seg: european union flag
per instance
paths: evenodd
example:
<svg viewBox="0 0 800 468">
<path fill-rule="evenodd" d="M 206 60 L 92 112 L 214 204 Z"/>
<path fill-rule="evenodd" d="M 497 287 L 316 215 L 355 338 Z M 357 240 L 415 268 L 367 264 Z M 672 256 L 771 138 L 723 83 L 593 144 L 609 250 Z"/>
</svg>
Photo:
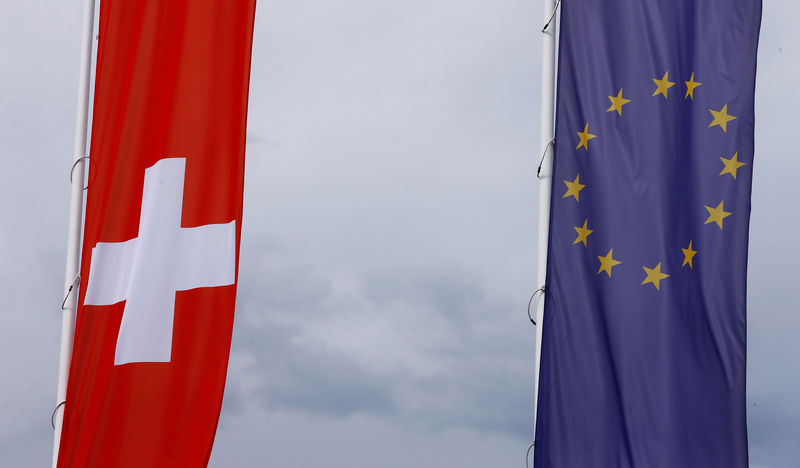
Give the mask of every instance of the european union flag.
<svg viewBox="0 0 800 468">
<path fill-rule="evenodd" d="M 535 455 L 535 468 L 739 468 L 748 466 L 745 400 L 746 309 L 746 274 L 751 182 L 754 150 L 754 87 L 761 0 L 566 0 L 562 3 L 555 150 Z"/>
</svg>

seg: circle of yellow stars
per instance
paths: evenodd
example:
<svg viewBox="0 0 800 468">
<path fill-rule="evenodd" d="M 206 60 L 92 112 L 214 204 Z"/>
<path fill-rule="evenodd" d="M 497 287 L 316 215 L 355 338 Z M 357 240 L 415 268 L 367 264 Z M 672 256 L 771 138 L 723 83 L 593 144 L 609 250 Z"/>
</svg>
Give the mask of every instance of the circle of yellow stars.
<svg viewBox="0 0 800 468">
<path fill-rule="evenodd" d="M 661 282 L 671 276 L 662 270 L 662 261 L 651 267 L 641 265 L 645 276 L 640 285 L 651 284 L 660 291 Z M 712 118 L 707 128 L 720 127 L 723 133 L 727 133 L 727 125 L 738 118 L 728 113 L 728 104 L 724 104 L 720 110 L 708 109 Z M 716 224 L 722 231 L 725 219 L 734 213 L 724 210 L 724 199 L 714 207 L 704 206 L 708 216 L 703 224 Z M 669 99 L 669 90 L 677 84 L 669 79 L 669 71 L 665 71 L 661 78 L 652 78 L 655 88 L 651 97 L 661 96 L 665 101 Z M 573 198 L 576 203 L 580 202 L 580 192 L 587 187 L 587 183 L 582 183 L 578 172 L 573 180 L 563 180 L 566 189 L 561 198 Z M 720 157 L 723 167 L 718 176 L 730 175 L 735 181 L 739 169 L 747 164 L 738 160 L 738 152 L 729 158 Z M 607 273 L 608 278 L 612 278 L 613 268 L 624 263 L 615 257 L 612 247 L 605 256 L 597 256 L 600 265 L 597 274 Z M 623 88 L 619 88 L 616 95 L 607 95 L 610 105 L 606 112 L 616 112 L 622 118 L 624 107 L 633 100 L 625 97 Z M 590 124 L 586 122 L 582 131 L 577 131 L 578 143 L 576 150 L 584 149 L 590 155 L 590 142 L 599 136 L 589 132 Z M 577 236 L 572 243 L 588 247 L 589 237 L 594 231 L 589 228 L 589 222 L 587 217 L 581 226 L 574 226 Z M 693 246 L 693 240 L 690 239 L 686 248 L 681 248 L 684 260 L 680 268 L 687 267 L 693 269 L 694 265 L 693 261 L 698 252 Z M 693 71 L 688 80 L 684 80 L 685 90 L 684 99 L 694 101 L 694 91 L 704 83 L 696 81 Z"/>
</svg>

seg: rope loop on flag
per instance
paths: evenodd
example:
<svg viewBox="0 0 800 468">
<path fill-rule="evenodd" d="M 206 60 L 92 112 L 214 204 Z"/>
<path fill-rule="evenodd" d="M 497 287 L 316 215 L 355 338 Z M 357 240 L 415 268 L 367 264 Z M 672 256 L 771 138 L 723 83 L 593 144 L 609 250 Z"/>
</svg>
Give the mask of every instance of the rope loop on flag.
<svg viewBox="0 0 800 468">
<path fill-rule="evenodd" d="M 76 274 L 72 282 L 69 287 L 62 303 L 61 308 L 63 310 L 65 309 L 65 305 L 68 299 L 74 288 L 78 286 L 80 283 L 81 277 L 80 279 L 80 274 Z"/>
<path fill-rule="evenodd" d="M 561 0 L 557 0 L 554 7 L 553 11 L 549 19 L 542 29 L 542 33 L 545 33 L 549 27 L 555 17 L 556 13 L 561 2 Z"/>
<path fill-rule="evenodd" d="M 51 416 L 51 424 L 54 430 L 55 430 L 55 417 L 58 410 L 61 406 L 65 405 L 66 401 L 67 400 L 64 400 L 59 403 L 55 408 Z"/>
<path fill-rule="evenodd" d="M 539 164 L 537 170 L 537 178 L 539 179 L 543 178 L 540 175 L 545 157 L 549 148 L 554 145 L 555 138 L 551 138 L 547 143 L 543 152 L 541 156 Z"/>
<path fill-rule="evenodd" d="M 80 162 L 85 159 L 91 161 L 90 157 L 88 156 L 83 156 L 78 158 L 73 162 L 73 163 L 72 167 L 71 167 L 69 179 L 70 179 L 70 183 L 72 183 L 73 174 L 75 169 L 79 162 Z M 83 189 L 83 190 L 87 190 L 88 186 L 88 182 L 87 184 Z"/>
<path fill-rule="evenodd" d="M 535 445 L 535 441 L 529 445 L 529 446 L 526 452 L 525 460 L 526 464 L 526 468 L 529 468 L 529 458 L 531 450 Z"/>
<path fill-rule="evenodd" d="M 543 286 L 534 291 L 529 300 L 528 307 L 528 316 L 531 323 L 535 326 L 537 326 L 537 324 L 531 314 L 531 307 L 533 300 L 536 296 L 539 293 L 544 294 L 545 290 L 545 286 Z"/>
</svg>

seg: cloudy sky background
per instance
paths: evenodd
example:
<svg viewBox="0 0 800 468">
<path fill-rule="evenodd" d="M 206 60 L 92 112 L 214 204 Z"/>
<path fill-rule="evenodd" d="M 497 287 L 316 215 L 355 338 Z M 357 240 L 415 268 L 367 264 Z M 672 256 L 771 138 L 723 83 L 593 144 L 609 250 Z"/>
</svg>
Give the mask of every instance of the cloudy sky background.
<svg viewBox="0 0 800 468">
<path fill-rule="evenodd" d="M 534 330 L 524 310 L 535 280 L 541 7 L 539 0 L 337 0 L 261 0 L 258 5 L 253 56 L 239 299 L 226 394 L 211 466 L 452 467 L 522 466 L 531 431 Z M 0 467 L 41 467 L 50 463 L 52 434 L 49 419 L 55 400 L 71 153 L 83 2 L 26 1 L 4 4 L 0 26 L 0 375 Z M 798 213 L 800 162 L 796 140 L 800 57 L 800 4 L 786 0 L 765 0 L 759 62 L 749 293 L 748 414 L 752 465 L 756 468 L 800 468 L 800 351 Z"/>
</svg>

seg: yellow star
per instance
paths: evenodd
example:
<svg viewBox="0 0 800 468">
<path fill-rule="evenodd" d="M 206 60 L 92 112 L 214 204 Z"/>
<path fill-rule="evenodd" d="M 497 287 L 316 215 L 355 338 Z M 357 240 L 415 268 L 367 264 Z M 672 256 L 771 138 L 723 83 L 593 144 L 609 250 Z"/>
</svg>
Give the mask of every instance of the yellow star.
<svg viewBox="0 0 800 468">
<path fill-rule="evenodd" d="M 587 228 L 588 218 L 584 223 L 582 227 L 575 226 L 574 229 L 578 232 L 578 237 L 574 240 L 573 245 L 583 241 L 584 246 L 587 246 L 587 237 L 594 231 Z"/>
<path fill-rule="evenodd" d="M 580 184 L 579 177 L 579 173 L 576 177 L 575 180 L 571 182 L 567 180 L 562 181 L 567 185 L 568 189 L 561 198 L 565 198 L 570 196 L 574 197 L 576 201 L 579 201 L 579 193 L 585 186 L 584 184 Z"/>
<path fill-rule="evenodd" d="M 740 162 L 738 160 L 738 151 L 732 158 L 728 159 L 720 157 L 724 165 L 723 170 L 718 175 L 731 174 L 734 179 L 736 179 L 738 169 L 742 166 L 746 165 L 746 163 Z"/>
<path fill-rule="evenodd" d="M 641 284 L 643 285 L 648 283 L 652 283 L 656 288 L 658 290 L 660 290 L 660 281 L 670 276 L 669 275 L 661 272 L 661 264 L 660 262 L 652 269 L 642 266 L 646 273 L 646 277 Z"/>
<path fill-rule="evenodd" d="M 608 96 L 611 101 L 611 105 L 606 112 L 610 112 L 616 110 L 621 116 L 622 112 L 622 106 L 632 101 L 622 97 L 622 89 L 620 89 L 616 97 Z"/>
<path fill-rule="evenodd" d="M 721 201 L 716 208 L 712 208 L 708 206 L 705 206 L 709 214 L 708 218 L 704 224 L 708 224 L 715 221 L 722 231 L 723 225 L 723 219 L 731 215 L 733 213 L 724 211 L 723 206 L 724 201 Z"/>
<path fill-rule="evenodd" d="M 685 98 L 691 98 L 693 101 L 693 92 L 695 88 L 700 86 L 704 83 L 696 82 L 694 80 L 694 73 L 692 73 L 692 74 L 689 81 L 685 81 L 685 83 L 687 87 Z"/>
<path fill-rule="evenodd" d="M 727 109 L 728 105 L 727 104 L 719 111 L 714 111 L 713 109 L 709 109 L 709 111 L 713 116 L 713 121 L 709 124 L 708 128 L 718 125 L 722 128 L 724 132 L 727 132 L 727 123 L 732 120 L 735 120 L 737 117 L 728 114 Z"/>
<path fill-rule="evenodd" d="M 582 132 L 577 132 L 580 138 L 579 144 L 576 149 L 583 147 L 588 151 L 588 141 L 592 139 L 596 138 L 596 135 L 590 134 L 588 131 L 588 122 Z"/>
<path fill-rule="evenodd" d="M 668 72 L 666 72 L 663 77 L 663 78 L 659 80 L 654 78 L 653 80 L 657 86 L 657 88 L 651 96 L 656 96 L 662 94 L 666 100 L 668 97 L 668 89 L 675 85 L 675 83 L 668 80 Z"/>
<path fill-rule="evenodd" d="M 690 239 L 690 243 L 687 249 L 682 249 L 684 256 L 684 260 L 682 266 L 689 265 L 693 270 L 693 258 L 698 252 L 692 248 L 692 242 Z"/>
<path fill-rule="evenodd" d="M 601 264 L 598 274 L 604 271 L 611 277 L 611 271 L 613 267 L 622 263 L 612 257 L 613 249 L 610 249 L 608 253 L 605 257 L 597 256 Z"/>
</svg>

